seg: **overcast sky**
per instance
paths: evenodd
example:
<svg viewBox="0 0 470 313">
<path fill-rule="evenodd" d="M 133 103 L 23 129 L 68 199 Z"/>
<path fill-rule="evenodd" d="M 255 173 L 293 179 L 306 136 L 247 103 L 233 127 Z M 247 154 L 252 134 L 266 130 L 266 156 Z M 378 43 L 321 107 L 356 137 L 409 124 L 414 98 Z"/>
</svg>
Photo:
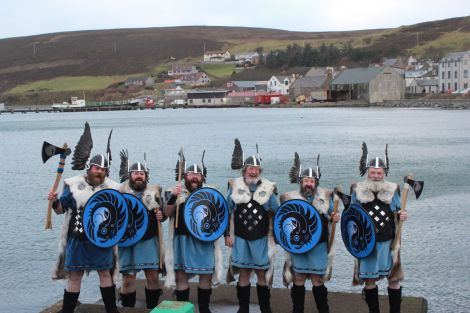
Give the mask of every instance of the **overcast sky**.
<svg viewBox="0 0 470 313">
<path fill-rule="evenodd" d="M 272 28 L 296 31 L 339 31 L 384 28 L 391 28 L 423 22 L 470 15 L 470 0 L 447 0 L 443 1 L 431 0 L 330 0 L 323 1 L 307 0 L 250 0 L 227 1 L 223 0 L 183 0 L 179 1 L 137 0 L 126 1 L 106 0 L 0 0 L 0 38 L 4 38 L 57 32 L 83 30 L 175 26 L 190 25 L 233 26 Z"/>
</svg>

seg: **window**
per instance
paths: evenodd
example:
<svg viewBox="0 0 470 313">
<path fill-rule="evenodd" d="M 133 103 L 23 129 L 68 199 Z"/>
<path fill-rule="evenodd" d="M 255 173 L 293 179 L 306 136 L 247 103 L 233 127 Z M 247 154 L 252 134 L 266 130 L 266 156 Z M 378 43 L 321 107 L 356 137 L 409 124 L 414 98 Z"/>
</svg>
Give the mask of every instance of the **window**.
<svg viewBox="0 0 470 313">
<path fill-rule="evenodd" d="M 446 91 L 445 90 L 445 85 L 446 84 L 442 83 L 442 92 Z"/>
<path fill-rule="evenodd" d="M 454 91 L 458 90 L 457 83 L 454 83 Z"/>
<path fill-rule="evenodd" d="M 454 78 L 457 79 L 458 77 L 458 73 L 456 70 L 454 73 Z"/>
<path fill-rule="evenodd" d="M 448 82 L 448 86 L 447 90 L 451 90 L 450 82 L 449 84 Z"/>
<path fill-rule="evenodd" d="M 206 99 L 202 99 L 202 103 L 205 103 L 206 101 Z"/>
<path fill-rule="evenodd" d="M 442 75 L 442 79 L 445 79 L 445 72 L 443 70 Z"/>
<path fill-rule="evenodd" d="M 468 70 L 464 70 L 463 74 L 463 78 L 468 78 Z"/>
<path fill-rule="evenodd" d="M 451 77 L 451 71 L 448 71 L 448 77 L 446 78 L 450 79 Z"/>
<path fill-rule="evenodd" d="M 211 99 L 208 99 L 208 103 L 211 103 Z"/>
<path fill-rule="evenodd" d="M 191 104 L 193 104 L 193 99 L 190 99 L 189 102 Z"/>
</svg>

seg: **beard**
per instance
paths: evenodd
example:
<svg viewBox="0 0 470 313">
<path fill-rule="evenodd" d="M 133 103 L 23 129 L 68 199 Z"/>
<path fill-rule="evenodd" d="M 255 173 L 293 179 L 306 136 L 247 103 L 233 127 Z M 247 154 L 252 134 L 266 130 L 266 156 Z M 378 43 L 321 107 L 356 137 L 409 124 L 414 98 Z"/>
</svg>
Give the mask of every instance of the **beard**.
<svg viewBox="0 0 470 313">
<path fill-rule="evenodd" d="M 147 181 L 145 180 L 137 179 L 135 180 L 129 180 L 129 184 L 132 189 L 139 192 L 145 190 L 147 185 Z"/>
<path fill-rule="evenodd" d="M 259 176 L 254 177 L 250 176 L 245 176 L 244 178 L 245 182 L 247 185 L 258 184 L 261 179 L 261 177 Z"/>
<path fill-rule="evenodd" d="M 301 186 L 300 191 L 302 195 L 306 197 L 310 197 L 314 195 L 315 189 L 310 187 L 305 187 Z"/>
<path fill-rule="evenodd" d="M 98 186 L 104 183 L 104 182 L 106 175 L 107 174 L 102 174 L 96 173 L 92 174 L 91 172 L 88 172 L 86 178 L 87 182 L 92 186 Z"/>
<path fill-rule="evenodd" d="M 385 180 L 378 181 L 374 181 L 368 178 L 367 177 L 366 184 L 367 182 L 367 187 L 370 191 L 374 192 L 378 192 L 384 190 L 386 186 L 385 185 Z"/>
<path fill-rule="evenodd" d="M 191 180 L 186 180 L 185 178 L 185 186 L 188 191 L 191 192 L 197 189 L 202 187 L 203 182 L 200 180 L 196 178 L 195 178 Z"/>
</svg>

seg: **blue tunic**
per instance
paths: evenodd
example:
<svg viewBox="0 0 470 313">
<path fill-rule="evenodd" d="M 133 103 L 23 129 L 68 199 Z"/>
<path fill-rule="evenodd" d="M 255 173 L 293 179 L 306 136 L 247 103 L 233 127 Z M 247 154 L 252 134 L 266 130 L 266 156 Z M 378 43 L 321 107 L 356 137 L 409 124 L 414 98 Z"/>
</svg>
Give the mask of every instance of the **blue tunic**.
<svg viewBox="0 0 470 313">
<path fill-rule="evenodd" d="M 235 236 L 233 246 L 231 260 L 231 264 L 239 268 L 261 269 L 266 270 L 269 268 L 268 243 L 267 236 L 254 240 L 248 240 Z M 265 204 L 263 204 L 263 208 L 267 211 L 276 211 L 279 206 L 276 197 L 273 193 Z M 229 187 L 227 199 L 230 214 L 232 213 L 236 206 L 231 197 L 232 189 Z M 252 193 L 256 191 L 257 185 L 253 184 L 248 187 Z"/>
<path fill-rule="evenodd" d="M 312 249 L 304 253 L 300 254 L 291 254 L 292 258 L 292 268 L 295 273 L 300 273 L 321 275 L 321 276 L 325 274 L 327 269 L 328 263 L 327 242 L 320 242 Z M 328 213 L 330 215 L 333 211 L 333 201 L 330 197 Z M 315 198 L 312 197 L 307 198 L 307 202 L 312 203 Z"/>
<path fill-rule="evenodd" d="M 69 236 L 66 248 L 64 270 L 67 271 L 100 270 L 111 269 L 113 266 L 113 248 L 100 248 L 89 241 L 86 237 L 82 240 Z M 65 185 L 59 200 L 64 211 L 69 208 L 77 211 L 76 202 L 70 190 L 69 186 Z"/>
<path fill-rule="evenodd" d="M 190 235 L 175 235 L 173 242 L 174 256 L 174 270 L 181 270 L 191 274 L 212 274 L 214 271 L 214 258 L 215 260 L 214 251 L 214 242 L 204 242 Z"/>
<path fill-rule="evenodd" d="M 119 247 L 120 273 L 133 274 L 138 272 L 141 270 L 158 270 L 160 261 L 159 256 L 159 245 L 158 238 L 155 236 L 147 240 L 143 240 L 136 243 L 136 244 L 129 247 Z"/>
<path fill-rule="evenodd" d="M 361 279 L 378 278 L 389 276 L 393 263 L 391 250 L 391 246 L 392 240 L 386 240 L 388 241 L 377 242 L 374 251 L 366 258 L 361 259 L 359 263 L 359 276 Z M 399 193 L 395 192 L 392 199 L 390 204 L 390 208 L 395 214 L 400 208 L 400 198 Z M 351 204 L 357 204 L 361 205 L 361 203 L 357 200 L 355 191 L 351 196 Z"/>
</svg>

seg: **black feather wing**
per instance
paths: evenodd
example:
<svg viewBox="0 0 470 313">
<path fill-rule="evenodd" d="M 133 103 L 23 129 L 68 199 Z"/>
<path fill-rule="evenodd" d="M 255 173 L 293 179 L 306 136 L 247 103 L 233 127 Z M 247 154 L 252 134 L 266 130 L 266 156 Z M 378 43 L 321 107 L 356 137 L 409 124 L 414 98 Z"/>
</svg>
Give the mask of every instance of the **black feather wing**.
<svg viewBox="0 0 470 313">
<path fill-rule="evenodd" d="M 112 158 L 111 154 L 111 150 L 110 146 L 111 138 L 113 130 L 112 128 L 110 132 L 111 133 L 109 133 L 107 145 L 107 150 L 106 150 L 109 160 L 108 158 L 109 167 L 111 164 Z"/>
<path fill-rule="evenodd" d="M 119 175 L 121 183 L 127 180 L 128 178 L 128 165 L 129 167 L 128 160 L 128 151 L 124 149 L 120 151 L 120 159 L 121 159 Z"/>
<path fill-rule="evenodd" d="M 74 152 L 72 159 L 72 170 L 82 170 L 84 169 L 89 158 L 93 147 L 93 142 L 92 140 L 90 126 L 86 121 L 84 131 L 75 147 Z"/>
<path fill-rule="evenodd" d="M 362 176 L 364 175 L 367 169 L 367 161 L 368 151 L 367 146 L 365 142 L 363 142 L 362 147 L 362 156 L 360 160 L 359 169 L 361 177 Z"/>
<path fill-rule="evenodd" d="M 235 144 L 232 156 L 231 164 L 231 168 L 234 170 L 237 170 L 242 168 L 243 166 L 243 151 L 240 143 L 238 139 L 236 137 L 235 142 Z"/>
<path fill-rule="evenodd" d="M 179 156 L 179 158 L 176 164 L 175 171 L 175 180 L 178 181 L 180 180 L 184 173 L 185 167 L 186 169 L 185 162 L 185 158 L 183 152 L 183 148 L 181 148 L 178 154 Z M 181 170 L 181 175 L 180 173 Z"/>
<path fill-rule="evenodd" d="M 299 181 L 299 177 L 300 165 L 300 160 L 299 156 L 297 152 L 295 152 L 294 158 L 294 162 L 291 168 L 289 174 L 291 184 L 292 183 L 298 183 Z"/>
</svg>

